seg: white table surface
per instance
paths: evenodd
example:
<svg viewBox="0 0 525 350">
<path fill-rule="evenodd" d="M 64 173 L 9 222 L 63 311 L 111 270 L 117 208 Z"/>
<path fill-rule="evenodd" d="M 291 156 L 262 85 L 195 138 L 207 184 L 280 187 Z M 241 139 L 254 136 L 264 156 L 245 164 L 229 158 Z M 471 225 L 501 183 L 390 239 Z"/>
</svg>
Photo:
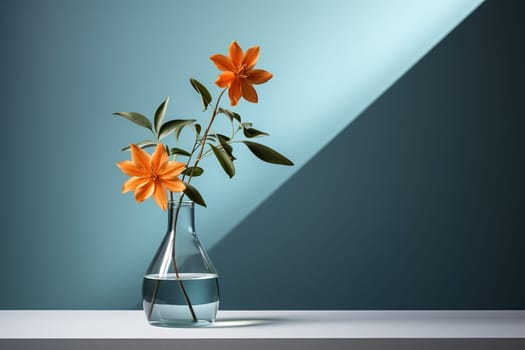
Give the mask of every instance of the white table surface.
<svg viewBox="0 0 525 350">
<path fill-rule="evenodd" d="M 164 328 L 148 326 L 142 311 L 5 311 L 0 311 L 0 339 L 145 339 L 380 339 L 397 338 L 414 339 L 435 338 L 439 339 L 490 338 L 525 339 L 525 311 L 220 311 L 217 322 L 213 325 L 205 328 Z"/>
</svg>

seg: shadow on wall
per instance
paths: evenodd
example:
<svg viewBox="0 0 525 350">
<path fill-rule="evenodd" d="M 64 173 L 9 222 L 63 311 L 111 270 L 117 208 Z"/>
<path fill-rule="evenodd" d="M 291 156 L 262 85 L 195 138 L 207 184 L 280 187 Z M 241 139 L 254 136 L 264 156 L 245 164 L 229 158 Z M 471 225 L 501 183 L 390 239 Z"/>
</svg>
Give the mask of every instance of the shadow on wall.
<svg viewBox="0 0 525 350">
<path fill-rule="evenodd" d="M 390 309 L 433 308 L 525 308 L 525 282 L 520 277 L 525 260 L 521 250 L 524 245 L 523 192 L 524 108 L 522 104 L 525 56 L 520 47 L 523 30 L 520 13 L 511 2 L 488 2 L 483 5 L 300 171 L 230 233 L 211 253 L 221 275 L 222 308 Z"/>
</svg>

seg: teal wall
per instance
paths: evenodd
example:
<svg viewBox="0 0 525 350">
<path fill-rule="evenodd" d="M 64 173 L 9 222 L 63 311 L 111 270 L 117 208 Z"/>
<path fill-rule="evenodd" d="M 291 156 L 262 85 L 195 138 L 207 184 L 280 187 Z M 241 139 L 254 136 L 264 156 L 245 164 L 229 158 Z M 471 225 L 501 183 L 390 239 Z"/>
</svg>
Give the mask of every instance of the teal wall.
<svg viewBox="0 0 525 350">
<path fill-rule="evenodd" d="M 122 196 L 119 189 L 125 178 L 114 164 L 128 156 L 118 151 L 125 144 L 145 138 L 142 130 L 110 115 L 113 111 L 132 110 L 150 114 L 167 95 L 171 98 L 169 117 L 182 116 L 206 120 L 208 115 L 199 112 L 199 102 L 186 80 L 193 75 L 211 87 L 217 72 L 207 57 L 214 53 L 223 52 L 234 38 L 244 47 L 261 44 L 260 66 L 271 71 L 275 76 L 269 84 L 259 87 L 260 105 L 240 104 L 238 112 L 272 135 L 266 141 L 296 161 L 296 168 L 276 167 L 259 162 L 242 149 L 237 150 L 237 177 L 230 181 L 213 162 L 206 163 L 207 176 L 196 183 L 206 197 L 210 208 L 197 211 L 198 229 L 223 275 L 224 307 L 328 307 L 319 299 L 300 299 L 292 287 L 282 283 L 286 302 L 258 298 L 232 297 L 246 279 L 237 276 L 260 270 L 261 259 L 245 262 L 227 258 L 255 244 L 263 244 L 271 251 L 280 251 L 275 260 L 287 264 L 290 250 L 283 249 L 282 240 L 260 231 L 269 220 L 282 225 L 285 242 L 301 232 L 302 205 L 288 207 L 296 211 L 280 217 L 267 210 L 269 200 L 306 203 L 328 184 L 337 192 L 349 184 L 330 170 L 311 166 L 319 153 L 327 164 L 348 165 L 346 146 L 322 153 L 336 135 L 347 135 L 345 128 L 479 5 L 480 1 L 331 1 L 266 1 L 256 6 L 240 1 L 203 2 L 185 1 L 5 1 L 0 4 L 2 54 L 0 58 L 4 138 L 0 140 L 7 162 L 3 167 L 4 201 L 1 214 L 3 227 L 0 238 L 0 271 L 4 277 L 0 290 L 0 308 L 117 309 L 136 308 L 139 303 L 141 276 L 165 229 L 165 216 L 151 200 L 138 206 L 130 195 Z M 343 300 L 348 287 L 341 285 L 330 307 L 383 307 L 389 296 L 350 305 Z M 351 231 L 339 221 L 325 223 L 335 237 L 360 237 L 364 232 Z M 340 249 L 331 253 L 346 270 L 347 242 L 340 242 Z M 349 218 L 345 201 L 323 209 Z M 469 229 L 457 226 L 453 232 L 461 238 L 459 247 L 465 247 Z M 307 271 L 302 265 L 273 266 L 274 271 Z M 396 306 L 412 307 L 426 305 L 409 298 Z M 302 184 L 300 193 L 285 190 L 292 183 Z M 314 240 L 304 239 L 306 251 L 318 245 Z M 253 223 L 259 230 L 246 230 L 253 215 L 259 215 Z M 390 255 L 402 254 L 404 247 L 393 246 Z M 435 298 L 432 305 L 447 305 L 445 301 Z M 366 208 L 354 203 L 353 211 Z M 288 192 L 290 197 L 270 197 Z M 408 104 L 412 101 L 406 96 L 401 102 Z M 315 178 L 300 179 L 315 172 Z M 327 274 L 337 279 L 337 270 Z M 480 298 L 479 307 L 489 305 Z M 372 162 L 374 154 L 363 155 Z M 405 136 L 403 128 L 395 133 Z M 253 287 L 263 292 L 261 284 Z"/>
<path fill-rule="evenodd" d="M 525 29 L 522 19 L 525 4 L 509 1 L 491 1 L 482 5 L 391 87 L 278 190 L 265 201 L 211 251 L 222 272 L 222 303 L 233 308 L 407 309 L 525 309 L 525 282 L 523 278 L 525 235 L 525 141 L 524 68 L 525 52 L 522 42 Z M 319 169 L 330 169 L 330 181 L 317 187 Z M 240 284 L 233 281 L 250 281 Z"/>
</svg>

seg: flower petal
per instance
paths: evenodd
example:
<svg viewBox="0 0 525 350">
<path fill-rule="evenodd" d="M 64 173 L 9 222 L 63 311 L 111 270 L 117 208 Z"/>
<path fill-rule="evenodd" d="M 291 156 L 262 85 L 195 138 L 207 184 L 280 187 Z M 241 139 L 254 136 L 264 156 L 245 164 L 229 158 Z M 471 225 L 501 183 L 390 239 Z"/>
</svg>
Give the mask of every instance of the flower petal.
<svg viewBox="0 0 525 350">
<path fill-rule="evenodd" d="M 180 192 L 184 191 L 186 187 L 185 186 L 184 184 L 180 179 L 176 178 L 169 180 L 164 178 L 160 181 L 162 181 L 162 185 L 169 190 L 173 192 Z"/>
<path fill-rule="evenodd" d="M 260 47 L 259 46 L 255 46 L 250 48 L 246 51 L 244 58 L 243 63 L 248 69 L 252 69 L 255 65 L 258 59 Z"/>
<path fill-rule="evenodd" d="M 147 152 L 138 147 L 134 144 L 132 144 L 131 147 L 131 155 L 132 159 L 136 166 L 140 169 L 144 169 L 144 171 L 149 170 L 150 168 L 150 158 Z"/>
<path fill-rule="evenodd" d="M 168 156 L 166 150 L 163 145 L 159 143 L 157 145 L 155 150 L 151 157 L 151 167 L 152 171 L 156 174 L 167 165 L 168 161 Z"/>
<path fill-rule="evenodd" d="M 149 181 L 147 178 L 139 177 L 134 176 L 127 180 L 124 184 L 122 188 L 122 193 L 125 193 L 134 190 L 138 187 L 145 184 Z"/>
<path fill-rule="evenodd" d="M 164 167 L 160 173 L 159 171 L 159 176 L 162 178 L 168 177 L 166 178 L 174 177 L 178 176 L 184 169 L 185 165 L 185 163 L 181 162 L 172 161 L 167 164 L 165 168 Z"/>
<path fill-rule="evenodd" d="M 153 195 L 155 201 L 163 211 L 166 211 L 167 207 L 167 200 L 166 189 L 163 187 L 161 182 L 156 182 L 154 187 L 155 187 Z"/>
<path fill-rule="evenodd" d="M 220 54 L 215 54 L 210 57 L 210 58 L 219 70 L 226 71 L 234 71 L 236 70 L 230 58 Z"/>
<path fill-rule="evenodd" d="M 271 73 L 261 69 L 254 69 L 249 72 L 247 79 L 250 83 L 255 84 L 261 84 L 266 82 L 272 78 L 273 76 Z"/>
<path fill-rule="evenodd" d="M 153 181 L 148 180 L 148 181 L 143 184 L 144 185 L 138 186 L 135 190 L 135 198 L 138 203 L 142 202 L 153 194 L 155 187 L 155 182 Z"/>
<path fill-rule="evenodd" d="M 122 172 L 129 176 L 137 176 L 141 177 L 145 175 L 145 173 L 143 169 L 139 169 L 134 162 L 129 160 L 119 162 L 115 164 L 120 168 Z"/>
<path fill-rule="evenodd" d="M 257 103 L 258 101 L 258 97 L 256 91 L 252 85 L 251 83 L 244 79 L 242 79 L 241 82 L 241 87 L 242 97 L 246 99 L 248 101 L 253 103 Z"/>
<path fill-rule="evenodd" d="M 235 79 L 235 75 L 233 72 L 229 71 L 226 71 L 220 74 L 215 82 L 215 84 L 221 88 L 225 88 L 229 86 L 231 82 Z"/>
<path fill-rule="evenodd" d="M 241 94 L 241 86 L 240 81 L 237 79 L 231 82 L 228 92 L 230 100 L 230 105 L 233 106 L 237 105 L 239 98 L 240 100 Z"/>
<path fill-rule="evenodd" d="M 237 68 L 241 66 L 243 59 L 243 52 L 241 48 L 236 41 L 234 41 L 230 44 L 229 51 L 229 56 L 233 65 Z"/>
</svg>

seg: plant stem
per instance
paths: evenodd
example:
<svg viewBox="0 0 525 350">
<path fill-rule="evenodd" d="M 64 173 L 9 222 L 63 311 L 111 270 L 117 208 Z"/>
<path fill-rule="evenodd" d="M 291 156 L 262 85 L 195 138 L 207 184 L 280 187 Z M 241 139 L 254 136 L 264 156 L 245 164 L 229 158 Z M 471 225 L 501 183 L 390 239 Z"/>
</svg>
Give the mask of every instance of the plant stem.
<svg viewBox="0 0 525 350">
<path fill-rule="evenodd" d="M 150 303 L 150 307 L 148 311 L 147 318 L 149 320 L 151 320 L 151 317 L 155 303 L 158 293 L 160 285 L 160 280 L 158 279 L 157 278 L 154 291 Z"/>
<path fill-rule="evenodd" d="M 173 239 L 172 258 L 174 269 L 179 286 L 192 316 L 193 322 L 197 322 L 198 320 L 191 302 L 181 279 L 180 278 L 178 268 L 176 263 L 175 254 L 176 225 L 181 205 L 184 197 L 184 192 L 179 196 L 179 201 L 174 215 L 173 230 L 174 230 Z M 209 123 L 203 135 L 198 156 L 193 166 L 193 168 L 189 176 L 187 183 L 191 181 L 194 169 L 202 158 L 204 148 L 209 131 L 218 112 L 220 100 L 227 89 L 223 89 L 219 95 Z M 150 321 L 160 285 L 160 280 L 157 279 L 154 292 L 151 301 L 151 306 L 148 312 L 148 319 Z M 190 155 L 186 163 L 186 169 L 190 163 L 194 153 L 199 148 L 195 148 L 197 142 L 195 142 Z M 174 202 L 174 197 L 173 192 L 170 191 L 170 201 Z M 183 175 L 182 180 L 183 182 L 186 176 L 187 175 Z"/>
<path fill-rule="evenodd" d="M 176 224 L 180 208 L 180 201 L 177 207 L 174 215 L 173 230 L 173 238 L 172 259 L 177 281 L 182 292 L 185 300 L 188 306 L 194 322 L 197 322 L 198 320 L 186 290 L 180 277 L 175 258 L 175 248 L 176 228 Z M 148 312 L 148 320 L 150 320 L 158 293 L 160 286 L 160 279 L 157 279 L 155 287 L 152 298 L 150 302 L 151 306 Z M 173 201 L 173 192 L 170 192 L 170 200 Z"/>
<path fill-rule="evenodd" d="M 197 318 L 191 302 L 182 281 L 180 278 L 179 273 L 176 262 L 175 255 L 175 248 L 176 228 L 176 224 L 178 216 L 180 209 L 181 201 L 179 201 L 179 205 L 177 206 L 176 211 L 174 216 L 173 233 L 173 239 L 172 258 L 174 269 L 179 286 L 183 294 L 185 300 L 188 306 L 194 322 L 196 322 L 199 320 Z"/>
<path fill-rule="evenodd" d="M 207 136 L 215 118 L 218 113 L 219 104 L 221 99 L 223 95 L 227 89 L 223 89 L 219 95 L 209 123 L 205 131 L 201 140 L 201 144 L 199 153 L 197 158 L 193 166 L 193 169 L 195 169 L 202 158 L 203 153 L 205 146 Z M 192 170 L 189 176 L 188 183 L 191 181 L 193 174 L 193 170 Z M 184 197 L 184 193 L 181 197 L 181 202 L 182 200 L 183 195 Z"/>
</svg>

